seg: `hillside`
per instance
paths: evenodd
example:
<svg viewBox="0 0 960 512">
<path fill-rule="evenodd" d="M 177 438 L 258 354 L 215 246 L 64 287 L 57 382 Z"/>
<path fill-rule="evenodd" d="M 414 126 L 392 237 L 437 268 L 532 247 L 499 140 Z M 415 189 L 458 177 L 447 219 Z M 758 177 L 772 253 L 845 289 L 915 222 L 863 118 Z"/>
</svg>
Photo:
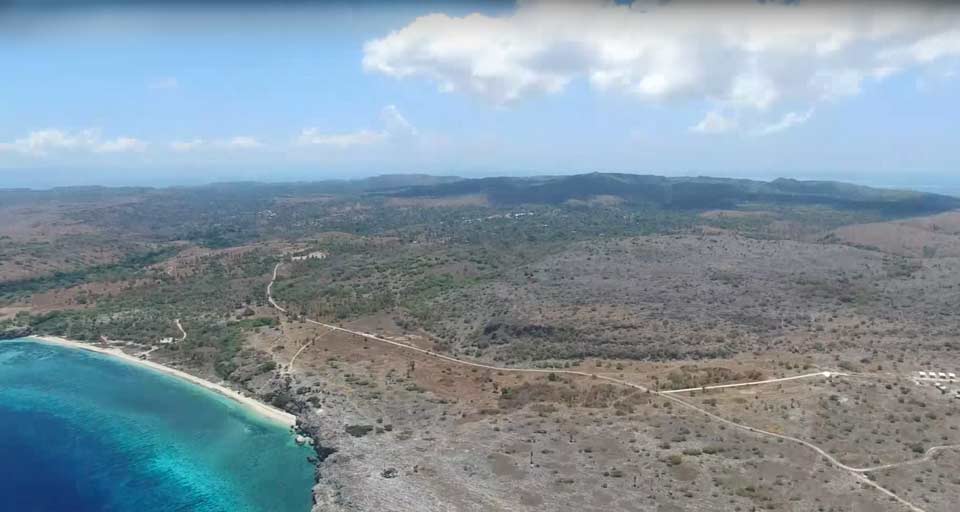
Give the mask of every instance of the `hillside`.
<svg viewBox="0 0 960 512">
<path fill-rule="evenodd" d="M 960 209 L 960 198 L 826 182 L 679 178 L 618 174 L 471 179 L 404 175 L 297 183 L 228 183 L 172 188 L 65 188 L 42 191 L 0 190 L 0 335 L 30 331 L 97 343 L 233 386 L 294 414 L 318 445 L 317 511 L 428 510 L 431 502 L 456 510 L 566 510 L 577 496 L 577 511 L 638 510 L 633 504 L 659 501 L 677 505 L 663 510 L 750 510 L 896 510 L 845 472 L 819 463 L 823 478 L 809 478 L 814 453 L 798 443 L 777 443 L 681 408 L 680 399 L 726 419 L 811 441 L 845 462 L 862 466 L 909 461 L 936 444 L 960 444 L 960 419 L 950 394 L 911 382 L 916 369 L 957 371 L 960 322 Z M 878 481 L 932 497 L 928 511 L 947 512 L 960 489 L 960 481 L 912 473 L 906 465 L 900 472 L 876 472 Z M 662 397 L 588 376 L 597 374 L 650 389 L 702 389 Z M 800 376 L 805 378 L 709 393 L 703 387 Z M 856 378 L 824 379 L 820 371 L 856 373 Z M 711 506 L 691 506 L 697 496 L 710 496 Z M 847 482 L 834 489 L 823 480 Z"/>
<path fill-rule="evenodd" d="M 649 175 L 593 173 L 568 176 L 521 178 L 506 177 L 470 179 L 434 185 L 411 187 L 394 195 L 436 197 L 483 194 L 495 205 L 506 206 L 525 204 L 560 204 L 573 200 L 588 200 L 595 197 L 612 196 L 633 204 L 644 204 L 673 209 L 705 209 L 734 208 L 743 203 L 770 203 L 794 205 L 813 204 L 845 209 L 871 210 L 893 215 L 909 215 L 934 213 L 960 208 L 960 198 L 936 194 L 908 191 L 881 189 L 836 182 L 780 179 L 769 182 L 742 179 L 669 177 Z"/>
</svg>

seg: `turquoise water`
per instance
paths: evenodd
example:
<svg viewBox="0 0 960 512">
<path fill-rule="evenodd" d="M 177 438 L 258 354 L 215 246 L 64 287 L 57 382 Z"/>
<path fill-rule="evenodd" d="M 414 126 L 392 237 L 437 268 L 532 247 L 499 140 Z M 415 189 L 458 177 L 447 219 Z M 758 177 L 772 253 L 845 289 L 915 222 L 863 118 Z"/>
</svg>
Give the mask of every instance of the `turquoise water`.
<svg viewBox="0 0 960 512">
<path fill-rule="evenodd" d="M 91 352 L 21 340 L 0 342 L 0 511 L 220 512 L 306 512 L 310 510 L 314 468 L 306 459 L 313 452 L 295 444 L 288 429 L 249 413 L 236 403 L 209 390 L 154 371 Z"/>
</svg>

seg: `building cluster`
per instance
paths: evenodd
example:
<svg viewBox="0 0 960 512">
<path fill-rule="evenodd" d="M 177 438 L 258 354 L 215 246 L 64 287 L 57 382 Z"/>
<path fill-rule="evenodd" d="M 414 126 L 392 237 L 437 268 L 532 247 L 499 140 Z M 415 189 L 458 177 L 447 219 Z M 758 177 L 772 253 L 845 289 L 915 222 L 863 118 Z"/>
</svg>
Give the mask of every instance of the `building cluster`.
<svg viewBox="0 0 960 512">
<path fill-rule="evenodd" d="M 314 259 L 318 260 L 323 259 L 327 256 L 325 252 L 319 251 L 315 251 L 307 254 L 301 255 L 292 256 L 291 261 L 304 261 Z"/>
<path fill-rule="evenodd" d="M 957 374 L 952 372 L 932 371 L 917 371 L 914 382 L 919 385 L 930 381 L 943 395 L 950 391 L 946 384 L 957 382 Z M 953 388 L 953 394 L 954 398 L 960 399 L 960 388 Z"/>
</svg>

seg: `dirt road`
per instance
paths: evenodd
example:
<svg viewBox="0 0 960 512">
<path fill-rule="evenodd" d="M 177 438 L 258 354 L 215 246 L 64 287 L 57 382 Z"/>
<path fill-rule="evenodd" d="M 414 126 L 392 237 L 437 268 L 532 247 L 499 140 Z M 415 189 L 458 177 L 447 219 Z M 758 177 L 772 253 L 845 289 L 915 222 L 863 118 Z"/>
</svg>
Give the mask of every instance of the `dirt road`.
<svg viewBox="0 0 960 512">
<path fill-rule="evenodd" d="M 717 415 L 696 405 L 683 400 L 672 395 L 680 392 L 704 389 L 695 388 L 665 392 L 655 391 L 640 385 L 602 375 L 570 370 L 529 368 L 500 367 L 456 358 L 404 343 L 386 339 L 375 335 L 305 318 L 306 322 L 325 327 L 331 330 L 347 333 L 394 346 L 403 349 L 417 352 L 461 365 L 504 372 L 541 373 L 578 376 L 601 380 L 636 389 L 659 396 L 728 426 L 762 436 L 766 436 L 798 444 L 810 449 L 826 460 L 829 464 L 848 472 L 864 485 L 869 486 L 888 496 L 913 512 L 927 512 L 868 478 L 865 473 L 882 469 L 888 469 L 899 465 L 914 464 L 930 460 L 934 452 L 929 451 L 923 458 L 889 465 L 869 468 L 857 468 L 844 464 L 820 447 L 803 439 L 764 430 L 735 422 Z M 752 382 L 706 387 L 713 389 L 767 384 L 814 377 L 845 376 L 838 372 L 820 372 L 811 374 Z M 272 288 L 282 264 L 278 262 L 274 269 L 272 278 L 267 287 L 267 298 L 270 304 L 280 312 L 287 313 L 286 309 L 277 304 L 272 295 Z M 938 450 L 952 448 L 957 446 L 934 447 Z"/>
</svg>

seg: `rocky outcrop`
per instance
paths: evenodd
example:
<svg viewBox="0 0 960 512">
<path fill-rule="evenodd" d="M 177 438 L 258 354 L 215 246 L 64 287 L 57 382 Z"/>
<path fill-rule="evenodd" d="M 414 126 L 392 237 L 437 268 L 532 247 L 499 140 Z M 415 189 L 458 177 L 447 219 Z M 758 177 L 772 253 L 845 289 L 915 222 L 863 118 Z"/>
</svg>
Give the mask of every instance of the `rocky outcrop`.
<svg viewBox="0 0 960 512">
<path fill-rule="evenodd" d="M 0 331 L 0 340 L 20 338 L 30 336 L 32 333 L 32 329 L 29 327 L 12 327 Z"/>
</svg>

